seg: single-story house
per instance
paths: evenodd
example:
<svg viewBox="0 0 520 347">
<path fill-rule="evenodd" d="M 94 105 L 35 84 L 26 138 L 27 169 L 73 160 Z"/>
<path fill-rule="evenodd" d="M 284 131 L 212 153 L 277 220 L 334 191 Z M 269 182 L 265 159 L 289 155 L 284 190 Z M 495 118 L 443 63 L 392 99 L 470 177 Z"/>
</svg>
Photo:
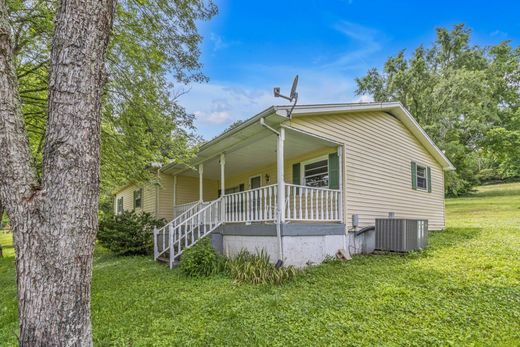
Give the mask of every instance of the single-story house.
<svg viewBox="0 0 520 347">
<path fill-rule="evenodd" d="M 210 234 L 214 246 L 225 255 L 232 256 L 244 248 L 251 251 L 265 249 L 273 260 L 299 266 L 319 262 L 341 249 L 349 251 L 349 233 L 353 220 L 359 221 L 359 227 L 374 225 L 375 218 L 386 218 L 391 213 L 400 218 L 427 218 L 430 230 L 442 230 L 445 225 L 444 190 L 444 171 L 455 168 L 403 105 L 397 102 L 372 103 L 326 104 L 270 107 L 203 145 L 191 165 L 171 163 L 158 169 L 156 184 L 129 185 L 115 193 L 115 213 L 133 209 L 146 211 L 171 222 L 154 233 L 156 258 L 167 257 L 171 267 L 185 249 Z"/>
</svg>

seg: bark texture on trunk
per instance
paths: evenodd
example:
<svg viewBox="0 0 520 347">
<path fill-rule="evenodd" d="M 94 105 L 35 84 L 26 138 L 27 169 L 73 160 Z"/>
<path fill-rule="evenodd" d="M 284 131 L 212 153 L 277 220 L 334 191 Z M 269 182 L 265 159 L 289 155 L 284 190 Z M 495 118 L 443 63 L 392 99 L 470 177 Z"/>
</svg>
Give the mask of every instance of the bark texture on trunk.
<svg viewBox="0 0 520 347">
<path fill-rule="evenodd" d="M 3 224 L 4 208 L 2 204 L 1 199 L 1 197 L 0 200 L 0 228 L 1 230 L 4 226 Z"/>
<path fill-rule="evenodd" d="M 0 158 L 0 197 L 10 217 L 15 243 L 20 325 L 20 345 L 25 346 L 92 346 L 90 311 L 90 295 L 93 249 L 95 240 L 99 191 L 99 164 L 101 95 L 105 79 L 104 58 L 112 25 L 115 0 L 61 0 L 55 23 L 55 31 L 52 44 L 49 86 L 48 119 L 44 153 L 42 182 L 39 183 L 33 166 L 21 112 L 12 52 L 12 44 L 5 0 L 0 0 Z"/>
</svg>

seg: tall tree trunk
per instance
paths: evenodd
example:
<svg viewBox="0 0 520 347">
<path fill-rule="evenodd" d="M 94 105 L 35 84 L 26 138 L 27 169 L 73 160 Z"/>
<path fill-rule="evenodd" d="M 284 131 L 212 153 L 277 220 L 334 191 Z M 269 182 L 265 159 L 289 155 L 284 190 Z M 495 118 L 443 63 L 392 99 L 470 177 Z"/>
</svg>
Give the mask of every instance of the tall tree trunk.
<svg viewBox="0 0 520 347">
<path fill-rule="evenodd" d="M 92 346 L 90 311 L 90 295 L 93 251 L 98 220 L 100 123 L 101 96 L 105 79 L 104 58 L 112 25 L 115 0 L 61 0 L 55 23 L 55 30 L 52 46 L 49 85 L 48 118 L 43 161 L 42 183 L 38 182 L 32 162 L 22 116 L 13 61 L 12 44 L 5 0 L 0 0 L 0 157 L 3 162 L 0 166 L 0 197 L 10 217 L 15 242 L 20 329 L 20 345 L 25 346 Z"/>
<path fill-rule="evenodd" d="M 3 227 L 3 222 L 4 208 L 2 203 L 0 199 L 0 229 L 4 228 Z"/>
</svg>

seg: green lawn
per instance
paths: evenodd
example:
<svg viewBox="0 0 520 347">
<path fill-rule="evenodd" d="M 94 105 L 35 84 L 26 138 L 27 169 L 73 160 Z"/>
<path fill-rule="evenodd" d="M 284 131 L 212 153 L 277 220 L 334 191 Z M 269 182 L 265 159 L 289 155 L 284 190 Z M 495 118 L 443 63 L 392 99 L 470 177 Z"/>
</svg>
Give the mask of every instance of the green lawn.
<svg viewBox="0 0 520 347">
<path fill-rule="evenodd" d="M 396 255 L 358 256 L 348 263 L 324 265 L 307 270 L 298 280 L 280 287 L 243 285 L 235 287 L 228 278 L 188 279 L 144 257 L 117 258 L 99 248 L 95 258 L 92 306 L 94 337 L 97 346 L 244 345 L 396 345 L 411 345 L 418 346 L 447 345 L 520 346 L 520 183 L 482 187 L 474 197 L 447 200 L 447 231 L 432 234 L 428 251 L 402 256 Z M 13 345 L 16 341 L 16 311 L 14 262 L 12 249 L 6 248 L 4 259 L 0 260 L 0 345 Z M 7 244 L 11 236 L 0 235 L 0 243 Z"/>
</svg>

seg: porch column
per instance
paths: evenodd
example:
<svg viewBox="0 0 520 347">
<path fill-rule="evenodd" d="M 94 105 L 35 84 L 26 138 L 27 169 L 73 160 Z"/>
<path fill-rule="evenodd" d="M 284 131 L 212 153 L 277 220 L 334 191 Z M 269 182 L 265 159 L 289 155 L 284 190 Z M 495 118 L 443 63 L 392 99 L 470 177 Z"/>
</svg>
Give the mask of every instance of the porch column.
<svg viewBox="0 0 520 347">
<path fill-rule="evenodd" d="M 339 165 L 339 188 L 340 192 L 339 205 L 339 218 L 342 223 L 344 222 L 344 191 L 343 187 L 344 175 L 344 147 L 342 146 L 338 146 L 337 151 L 338 151 Z"/>
<path fill-rule="evenodd" d="M 173 213 L 175 219 L 176 217 L 176 200 L 177 182 L 177 175 L 174 175 L 173 180 Z"/>
<path fill-rule="evenodd" d="M 278 139 L 277 144 L 277 193 L 278 197 L 277 201 L 278 219 L 278 223 L 285 223 L 285 193 L 284 170 L 284 146 L 285 134 L 285 130 L 282 126 L 279 131 Z"/>
<path fill-rule="evenodd" d="M 203 165 L 202 163 L 198 165 L 199 179 L 199 199 L 202 203 L 203 201 Z"/>
<path fill-rule="evenodd" d="M 226 154 L 222 153 L 220 155 L 220 182 L 221 196 L 224 196 L 225 194 L 225 155 Z"/>
<path fill-rule="evenodd" d="M 284 170 L 284 151 L 285 129 L 280 127 L 279 133 L 277 137 L 277 205 L 278 219 L 276 222 L 276 227 L 278 244 L 279 252 L 279 261 L 284 261 L 283 252 L 283 246 L 282 242 L 281 229 L 282 225 L 285 221 L 285 193 Z"/>
</svg>

